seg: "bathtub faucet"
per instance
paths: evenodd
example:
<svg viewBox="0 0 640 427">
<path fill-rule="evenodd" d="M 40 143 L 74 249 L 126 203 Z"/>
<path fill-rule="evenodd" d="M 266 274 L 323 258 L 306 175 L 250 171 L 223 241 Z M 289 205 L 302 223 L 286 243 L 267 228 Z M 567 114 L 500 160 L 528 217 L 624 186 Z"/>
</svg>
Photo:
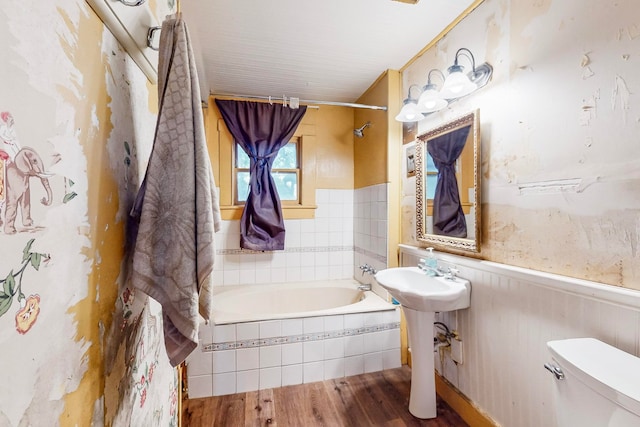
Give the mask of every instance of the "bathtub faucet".
<svg viewBox="0 0 640 427">
<path fill-rule="evenodd" d="M 367 264 L 362 264 L 364 265 L 359 266 L 359 268 L 362 272 L 363 277 L 365 273 L 372 274 L 370 275 L 375 275 L 377 272 L 373 267 Z"/>
<path fill-rule="evenodd" d="M 371 291 L 372 289 L 372 288 L 371 284 L 360 284 L 357 289 L 359 290 L 366 291 Z"/>
</svg>

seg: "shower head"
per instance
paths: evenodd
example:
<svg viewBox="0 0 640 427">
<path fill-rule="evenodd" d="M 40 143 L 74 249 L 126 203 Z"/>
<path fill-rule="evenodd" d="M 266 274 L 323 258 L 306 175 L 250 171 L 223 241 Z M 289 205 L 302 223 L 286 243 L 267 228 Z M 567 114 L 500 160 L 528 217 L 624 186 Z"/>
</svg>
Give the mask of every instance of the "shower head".
<svg viewBox="0 0 640 427">
<path fill-rule="evenodd" d="M 363 132 L 366 127 L 371 126 L 371 122 L 366 122 L 364 125 L 357 129 L 354 129 L 354 135 L 359 138 L 363 138 L 364 136 Z"/>
</svg>

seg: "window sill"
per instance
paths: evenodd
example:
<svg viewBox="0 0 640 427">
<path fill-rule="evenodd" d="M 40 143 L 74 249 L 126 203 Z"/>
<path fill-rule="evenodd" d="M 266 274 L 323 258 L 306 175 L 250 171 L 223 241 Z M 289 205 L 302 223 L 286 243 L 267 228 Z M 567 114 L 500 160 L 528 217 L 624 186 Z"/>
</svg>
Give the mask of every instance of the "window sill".
<svg viewBox="0 0 640 427">
<path fill-rule="evenodd" d="M 315 216 L 315 211 L 318 206 L 302 205 L 289 205 L 283 204 L 282 208 L 284 219 L 313 219 Z M 222 220 L 240 220 L 245 205 L 239 205 L 237 206 L 220 206 Z"/>
</svg>

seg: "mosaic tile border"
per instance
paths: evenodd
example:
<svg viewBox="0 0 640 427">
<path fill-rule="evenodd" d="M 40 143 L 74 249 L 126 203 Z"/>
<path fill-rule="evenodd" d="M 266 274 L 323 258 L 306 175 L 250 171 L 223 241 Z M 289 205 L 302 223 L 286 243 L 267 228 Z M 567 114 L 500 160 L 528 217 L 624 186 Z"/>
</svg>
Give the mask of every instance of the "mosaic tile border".
<svg viewBox="0 0 640 427">
<path fill-rule="evenodd" d="M 400 322 L 393 322 L 384 324 L 325 332 L 268 338 L 207 344 L 202 346 L 202 352 L 208 352 L 271 346 L 292 343 L 305 342 L 359 335 L 387 330 L 400 329 Z"/>
<path fill-rule="evenodd" d="M 314 247 L 297 247 L 285 248 L 284 250 L 272 251 L 259 251 L 243 249 L 220 249 L 216 250 L 216 255 L 240 255 L 263 254 L 266 252 L 289 253 L 301 253 L 324 252 L 333 252 L 354 251 L 354 246 L 336 246 Z"/>
</svg>

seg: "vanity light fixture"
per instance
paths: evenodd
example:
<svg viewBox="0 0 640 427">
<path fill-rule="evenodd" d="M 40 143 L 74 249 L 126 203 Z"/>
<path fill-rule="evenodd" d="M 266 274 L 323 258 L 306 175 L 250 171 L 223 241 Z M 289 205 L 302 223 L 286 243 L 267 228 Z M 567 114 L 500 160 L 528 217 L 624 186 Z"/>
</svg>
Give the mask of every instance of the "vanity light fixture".
<svg viewBox="0 0 640 427">
<path fill-rule="evenodd" d="M 411 97 L 411 89 L 415 87 L 419 89 L 419 85 L 414 84 L 409 87 L 408 93 L 408 97 L 403 101 L 403 106 L 400 112 L 395 118 L 397 121 L 404 122 L 413 122 L 421 120 L 425 117 L 421 112 L 418 107 L 418 99 Z"/>
<path fill-rule="evenodd" d="M 411 88 L 420 86 L 414 84 L 409 87 L 408 97 L 404 101 L 402 109 L 395 119 L 401 122 L 416 122 L 422 120 L 428 114 L 441 110 L 459 98 L 465 96 L 486 85 L 491 78 L 493 70 L 492 66 L 486 62 L 476 67 L 474 56 L 468 48 L 460 48 L 456 53 L 453 65 L 448 68 L 448 75 L 445 79 L 444 73 L 437 69 L 433 69 L 429 71 L 427 84 L 422 88 L 421 96 L 417 100 L 411 97 Z M 444 81 L 442 88 L 438 91 L 436 85 L 432 83 L 431 78 L 434 72 L 438 72 Z M 463 66 L 459 64 L 459 56 L 467 57 L 470 61 L 472 70 L 465 74 Z"/>
<path fill-rule="evenodd" d="M 418 100 L 418 109 L 423 113 L 429 113 L 438 111 L 444 108 L 448 105 L 447 101 L 441 97 L 440 93 L 437 89 L 436 85 L 431 82 L 431 76 L 433 72 L 438 72 L 444 82 L 445 78 L 444 75 L 439 69 L 433 69 L 429 71 L 427 84 L 423 87 L 423 91 Z"/>
<path fill-rule="evenodd" d="M 445 81 L 440 95 L 446 99 L 454 99 L 462 97 L 471 93 L 486 84 L 490 78 L 493 70 L 491 65 L 487 63 L 482 64 L 476 68 L 475 63 L 475 58 L 469 49 L 465 48 L 460 48 L 456 53 L 453 65 L 448 68 L 448 75 Z M 467 75 L 463 71 L 464 67 L 458 64 L 458 59 L 461 55 L 465 56 L 471 60 L 472 69 Z"/>
</svg>

